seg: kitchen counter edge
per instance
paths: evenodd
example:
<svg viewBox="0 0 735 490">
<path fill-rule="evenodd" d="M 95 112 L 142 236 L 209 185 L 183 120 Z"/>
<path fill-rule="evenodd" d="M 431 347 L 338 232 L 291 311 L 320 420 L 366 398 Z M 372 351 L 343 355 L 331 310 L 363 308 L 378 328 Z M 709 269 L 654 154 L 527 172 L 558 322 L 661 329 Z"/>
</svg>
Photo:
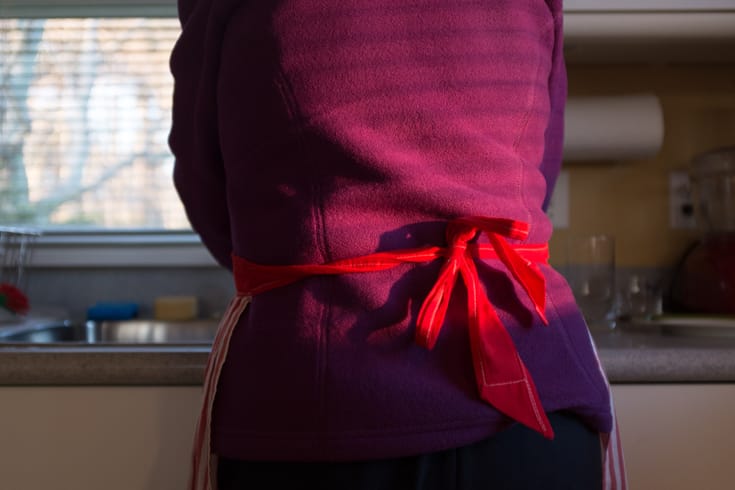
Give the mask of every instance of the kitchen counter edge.
<svg viewBox="0 0 735 490">
<path fill-rule="evenodd" d="M 0 346 L 0 385 L 11 386 L 109 385 L 144 386 L 201 385 L 209 351 L 208 346 L 108 347 Z M 606 332 L 594 335 L 600 361 L 611 384 L 628 383 L 735 383 L 735 338 L 681 338 L 664 336 L 654 332 Z"/>
</svg>

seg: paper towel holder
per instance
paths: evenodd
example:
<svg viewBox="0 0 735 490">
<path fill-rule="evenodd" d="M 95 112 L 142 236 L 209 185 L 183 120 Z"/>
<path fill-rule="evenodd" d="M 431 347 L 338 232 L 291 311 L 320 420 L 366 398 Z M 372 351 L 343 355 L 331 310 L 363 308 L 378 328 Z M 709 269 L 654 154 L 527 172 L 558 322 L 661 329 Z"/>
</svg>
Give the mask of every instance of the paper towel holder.
<svg viewBox="0 0 735 490">
<path fill-rule="evenodd" d="M 651 94 L 635 94 L 631 95 L 570 96 L 565 107 L 565 131 L 563 160 L 569 162 L 593 162 L 646 159 L 655 157 L 662 147 L 664 138 L 664 121 L 662 105 L 657 95 Z"/>
</svg>

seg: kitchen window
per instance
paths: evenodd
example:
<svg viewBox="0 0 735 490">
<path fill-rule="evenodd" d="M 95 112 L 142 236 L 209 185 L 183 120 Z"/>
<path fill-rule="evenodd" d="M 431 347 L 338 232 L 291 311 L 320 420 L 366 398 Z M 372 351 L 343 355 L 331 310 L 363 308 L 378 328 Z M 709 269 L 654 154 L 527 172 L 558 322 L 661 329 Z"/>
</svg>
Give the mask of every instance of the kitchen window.
<svg viewBox="0 0 735 490">
<path fill-rule="evenodd" d="M 110 260 L 122 264 L 157 263 L 159 256 L 178 257 L 171 249 L 202 248 L 197 238 L 192 232 L 172 183 L 173 158 L 167 145 L 173 84 L 167 61 L 180 30 L 174 0 L 0 0 L 0 225 L 24 226 L 42 230 L 40 265 L 110 265 Z M 189 264 L 190 253 L 185 253 L 181 260 Z M 150 252 L 146 260 L 140 253 L 147 248 Z M 197 253 L 203 261 L 206 254 Z"/>
</svg>

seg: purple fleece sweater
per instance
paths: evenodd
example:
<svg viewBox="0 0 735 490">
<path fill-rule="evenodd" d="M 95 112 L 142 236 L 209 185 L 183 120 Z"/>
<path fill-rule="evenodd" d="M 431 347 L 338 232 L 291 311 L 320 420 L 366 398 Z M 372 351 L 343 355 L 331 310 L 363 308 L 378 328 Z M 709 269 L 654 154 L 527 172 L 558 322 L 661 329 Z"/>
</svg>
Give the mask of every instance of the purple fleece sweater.
<svg viewBox="0 0 735 490">
<path fill-rule="evenodd" d="M 171 58 L 176 92 L 170 145 L 176 157 L 175 182 L 193 227 L 222 266 L 231 267 L 231 252 L 256 263 L 278 265 L 317 263 L 382 251 L 443 244 L 447 219 L 475 215 L 516 219 L 531 223 L 530 243 L 547 243 L 552 230 L 544 209 L 560 166 L 566 82 L 562 53 L 562 17 L 560 0 L 178 0 L 183 31 Z M 436 348 L 430 351 L 413 343 L 417 309 L 438 276 L 441 260 L 426 264 L 405 265 L 389 271 L 313 278 L 257 295 L 235 329 L 218 387 L 212 425 L 213 449 L 224 456 L 247 459 L 338 460 L 401 456 L 471 443 L 505 428 L 511 421 L 477 396 L 469 348 L 464 288 L 458 285 Z M 517 285 L 497 260 L 477 261 L 487 292 L 531 373 L 546 411 L 570 409 L 600 432 L 611 430 L 609 388 L 600 370 L 587 330 L 565 280 L 549 266 L 542 266 L 548 286 L 546 313 L 551 326 L 543 326 Z"/>
</svg>

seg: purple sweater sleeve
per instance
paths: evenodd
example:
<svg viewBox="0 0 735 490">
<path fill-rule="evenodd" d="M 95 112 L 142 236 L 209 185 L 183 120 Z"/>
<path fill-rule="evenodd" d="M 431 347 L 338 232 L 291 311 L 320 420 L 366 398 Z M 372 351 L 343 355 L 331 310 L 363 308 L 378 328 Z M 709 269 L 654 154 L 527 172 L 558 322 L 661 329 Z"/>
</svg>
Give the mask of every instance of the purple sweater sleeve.
<svg viewBox="0 0 735 490">
<path fill-rule="evenodd" d="M 545 198 L 543 202 L 543 210 L 547 209 L 561 167 L 564 135 L 564 119 L 567 94 L 567 79 L 566 68 L 563 53 L 563 25 L 562 4 L 561 0 L 551 0 L 548 4 L 555 14 L 553 63 L 549 77 L 550 105 L 549 123 L 545 133 L 545 147 L 542 164 L 540 168 L 547 182 L 547 188 Z"/>
<path fill-rule="evenodd" d="M 222 39 L 206 35 L 211 31 L 211 18 L 223 18 L 214 14 L 215 7 L 212 1 L 188 0 L 179 0 L 178 5 L 182 31 L 171 57 L 170 65 L 174 83 L 172 126 L 169 137 L 169 145 L 175 157 L 174 176 L 175 186 L 184 205 L 190 223 L 214 258 L 224 267 L 231 269 L 231 256 L 232 248 L 224 166 L 219 145 L 217 98 L 216 90 L 220 50 L 218 44 Z"/>
</svg>

